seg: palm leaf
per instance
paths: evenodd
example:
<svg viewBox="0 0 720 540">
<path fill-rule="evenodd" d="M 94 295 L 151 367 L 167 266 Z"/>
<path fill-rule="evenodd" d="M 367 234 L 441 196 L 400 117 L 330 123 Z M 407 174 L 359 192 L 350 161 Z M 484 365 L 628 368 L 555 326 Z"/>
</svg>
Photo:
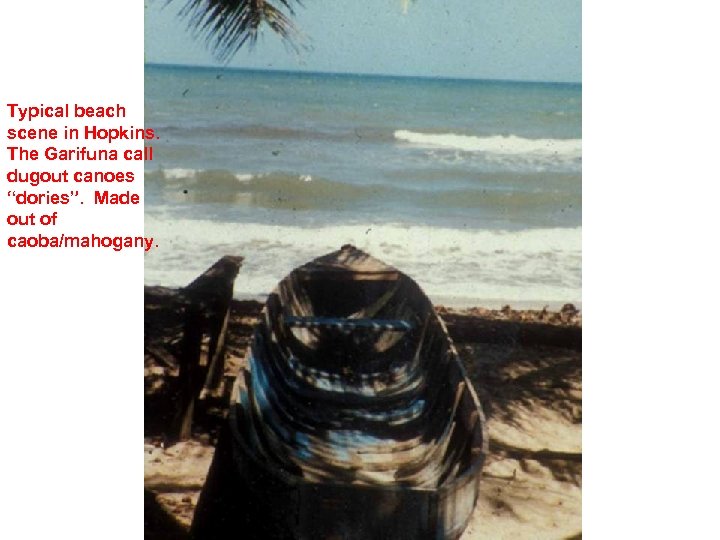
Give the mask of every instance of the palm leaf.
<svg viewBox="0 0 720 540">
<path fill-rule="evenodd" d="M 290 18 L 295 15 L 293 4 L 302 6 L 301 0 L 273 0 L 273 4 L 265 0 L 189 0 L 180 12 L 180 16 L 188 20 L 188 25 L 195 37 L 204 39 L 210 48 L 220 61 L 228 61 L 244 45 L 253 46 L 256 42 L 261 26 L 265 24 L 282 38 L 286 45 L 297 51 L 303 46 L 303 37 Z"/>
</svg>

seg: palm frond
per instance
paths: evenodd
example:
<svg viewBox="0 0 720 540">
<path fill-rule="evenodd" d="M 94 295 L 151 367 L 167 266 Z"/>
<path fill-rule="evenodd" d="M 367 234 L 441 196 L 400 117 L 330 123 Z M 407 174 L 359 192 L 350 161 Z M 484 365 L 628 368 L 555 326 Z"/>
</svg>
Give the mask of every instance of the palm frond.
<svg viewBox="0 0 720 540">
<path fill-rule="evenodd" d="M 302 6 L 301 0 L 274 0 L 272 4 L 266 0 L 189 0 L 180 12 L 180 16 L 187 19 L 189 27 L 196 37 L 204 39 L 209 47 L 220 61 L 227 61 L 245 45 L 252 46 L 256 43 L 259 31 L 263 23 L 283 38 L 286 45 L 297 51 L 304 46 L 303 37 L 290 18 L 295 15 L 294 5 Z"/>
</svg>

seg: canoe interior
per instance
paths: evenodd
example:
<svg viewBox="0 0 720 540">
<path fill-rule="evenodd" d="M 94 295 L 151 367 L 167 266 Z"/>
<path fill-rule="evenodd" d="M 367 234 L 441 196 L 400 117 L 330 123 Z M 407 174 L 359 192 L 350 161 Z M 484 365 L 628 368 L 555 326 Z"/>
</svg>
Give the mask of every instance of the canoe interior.
<svg viewBox="0 0 720 540">
<path fill-rule="evenodd" d="M 468 380 L 444 326 L 427 297 L 412 279 L 355 248 L 346 247 L 292 271 L 269 297 L 248 354 L 248 368 L 238 375 L 225 443 L 233 450 L 225 450 L 225 489 L 244 494 L 257 506 L 275 516 L 271 521 L 282 531 L 265 537 L 369 539 L 379 538 L 450 539 L 460 537 L 477 499 L 479 474 L 486 452 L 485 421 L 476 395 Z M 207 510 L 209 476 L 196 517 Z"/>
</svg>

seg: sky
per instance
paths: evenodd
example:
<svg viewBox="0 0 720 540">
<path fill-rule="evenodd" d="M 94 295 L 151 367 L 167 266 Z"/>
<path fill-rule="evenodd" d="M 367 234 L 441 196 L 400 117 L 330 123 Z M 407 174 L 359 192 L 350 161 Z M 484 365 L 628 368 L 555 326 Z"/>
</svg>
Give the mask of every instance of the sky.
<svg viewBox="0 0 720 540">
<path fill-rule="evenodd" d="M 304 71 L 384 74 L 393 75 L 566 82 L 581 82 L 581 0 L 416 0 L 404 13 L 402 0 L 365 0 L 361 1 L 304 0 L 304 7 L 298 7 L 295 21 L 312 48 L 298 53 L 284 46 L 278 37 L 266 28 L 253 49 L 242 49 L 227 65 L 231 67 Z M 220 66 L 203 42 L 194 39 L 184 20 L 177 17 L 186 0 L 150 0 L 145 11 L 145 58 L 147 63 L 159 63 Z"/>
</svg>

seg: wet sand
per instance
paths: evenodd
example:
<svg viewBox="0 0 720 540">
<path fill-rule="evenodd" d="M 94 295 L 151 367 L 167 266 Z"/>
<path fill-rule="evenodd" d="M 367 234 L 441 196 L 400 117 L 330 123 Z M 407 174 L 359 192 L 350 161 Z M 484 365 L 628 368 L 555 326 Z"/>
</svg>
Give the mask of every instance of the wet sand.
<svg viewBox="0 0 720 540">
<path fill-rule="evenodd" d="M 581 313 L 568 305 L 559 311 L 470 308 L 463 310 L 438 307 L 478 392 L 489 422 L 490 454 L 484 468 L 480 498 L 462 540 L 489 539 L 564 539 L 581 537 L 582 413 L 581 346 Z M 219 392 L 200 401 L 191 439 L 170 445 L 167 436 L 176 397 L 177 355 L 182 322 L 180 310 L 172 290 L 155 287 L 146 289 L 145 346 L 145 539 L 187 539 L 187 531 L 213 454 L 230 386 L 242 359 L 261 305 L 252 301 L 233 301 L 230 321 L 225 376 Z"/>
</svg>

